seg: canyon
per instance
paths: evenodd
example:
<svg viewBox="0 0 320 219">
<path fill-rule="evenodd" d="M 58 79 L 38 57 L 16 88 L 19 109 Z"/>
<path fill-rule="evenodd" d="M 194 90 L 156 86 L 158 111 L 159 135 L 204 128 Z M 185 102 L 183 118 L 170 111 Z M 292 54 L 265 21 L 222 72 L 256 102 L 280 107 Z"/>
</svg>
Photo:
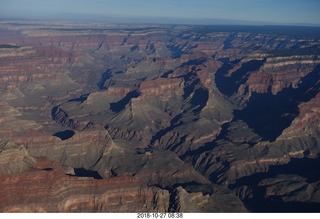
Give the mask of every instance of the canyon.
<svg viewBox="0 0 320 219">
<path fill-rule="evenodd" d="M 320 202 L 319 154 L 320 150 L 320 29 L 315 27 L 229 26 L 213 26 L 122 24 L 97 22 L 45 21 L 12 21 L 0 20 L 0 212 L 319 212 Z"/>
</svg>

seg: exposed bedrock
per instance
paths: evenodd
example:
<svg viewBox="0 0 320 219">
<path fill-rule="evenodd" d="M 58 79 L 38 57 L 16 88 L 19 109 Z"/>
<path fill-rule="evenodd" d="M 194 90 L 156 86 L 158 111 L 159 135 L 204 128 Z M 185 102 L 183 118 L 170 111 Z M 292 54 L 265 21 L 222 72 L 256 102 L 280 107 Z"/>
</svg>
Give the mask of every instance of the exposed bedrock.
<svg viewBox="0 0 320 219">
<path fill-rule="evenodd" d="M 62 168 L 55 164 L 50 165 L 52 166 L 27 172 L 17 176 L 1 176 L 1 187 L 6 189 L 1 191 L 1 201 L 0 208 L 2 212 L 142 212 L 167 212 L 169 204 L 169 193 L 168 191 L 153 187 L 141 186 L 141 183 L 133 177 L 116 177 L 109 179 L 103 179 L 99 180 L 86 177 L 76 177 L 66 175 Z M 12 192 L 16 193 L 13 197 Z"/>
<path fill-rule="evenodd" d="M 107 24 L 98 22 L 93 24 L 83 23 L 27 22 L 10 21 L 0 24 L 0 211 L 5 212 L 216 212 L 271 211 L 319 211 L 319 178 L 316 170 L 319 163 L 320 122 L 319 67 L 319 38 L 311 35 L 305 30 L 300 35 L 285 28 L 278 30 L 262 29 L 258 27 L 184 26 Z"/>
</svg>

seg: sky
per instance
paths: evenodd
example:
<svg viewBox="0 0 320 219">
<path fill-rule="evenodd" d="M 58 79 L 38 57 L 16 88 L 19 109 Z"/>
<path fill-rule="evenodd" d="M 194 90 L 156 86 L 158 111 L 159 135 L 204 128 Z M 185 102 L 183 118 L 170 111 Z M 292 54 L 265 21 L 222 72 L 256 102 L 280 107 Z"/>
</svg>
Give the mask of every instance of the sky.
<svg viewBox="0 0 320 219">
<path fill-rule="evenodd" d="M 60 19 L 74 17 L 87 19 L 90 18 L 98 18 L 102 19 L 111 17 L 118 18 L 148 19 L 162 18 L 169 19 L 174 22 L 174 19 L 187 21 L 196 20 L 199 22 L 208 22 L 216 19 L 234 22 L 244 21 L 254 23 L 276 24 L 315 25 L 320 26 L 320 0 L 0 0 L 0 18 L 35 18 L 39 19 L 52 18 Z"/>
</svg>

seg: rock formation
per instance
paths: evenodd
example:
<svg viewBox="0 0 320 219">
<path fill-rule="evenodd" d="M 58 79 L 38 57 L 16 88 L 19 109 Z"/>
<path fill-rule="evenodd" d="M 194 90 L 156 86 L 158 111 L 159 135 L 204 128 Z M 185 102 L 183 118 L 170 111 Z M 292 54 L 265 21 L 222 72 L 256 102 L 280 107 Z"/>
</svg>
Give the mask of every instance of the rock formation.
<svg viewBox="0 0 320 219">
<path fill-rule="evenodd" d="M 257 27 L 206 27 L 151 25 L 124 25 L 99 23 L 23 21 L 0 21 L 0 135 L 0 212 L 11 212 L 190 212 L 297 211 L 301 212 L 320 211 L 319 178 L 316 169 L 319 162 L 320 45 L 318 35 L 319 29 L 315 27 L 304 29 L 302 33 L 283 30 L 268 31 Z M 297 165 L 308 170 L 303 172 Z"/>
</svg>

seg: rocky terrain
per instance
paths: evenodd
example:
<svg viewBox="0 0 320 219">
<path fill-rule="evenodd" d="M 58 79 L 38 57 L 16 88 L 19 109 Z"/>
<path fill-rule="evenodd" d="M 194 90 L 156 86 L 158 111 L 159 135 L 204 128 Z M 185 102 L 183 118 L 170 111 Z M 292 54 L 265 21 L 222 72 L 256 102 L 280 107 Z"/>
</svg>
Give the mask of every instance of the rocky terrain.
<svg viewBox="0 0 320 219">
<path fill-rule="evenodd" d="M 319 150 L 320 134 L 319 128 L 320 104 L 320 30 L 315 27 L 277 27 L 223 26 L 128 25 L 123 24 L 40 21 L 0 21 L 0 32 L 0 212 L 249 212 L 319 212 L 320 206 Z"/>
</svg>

